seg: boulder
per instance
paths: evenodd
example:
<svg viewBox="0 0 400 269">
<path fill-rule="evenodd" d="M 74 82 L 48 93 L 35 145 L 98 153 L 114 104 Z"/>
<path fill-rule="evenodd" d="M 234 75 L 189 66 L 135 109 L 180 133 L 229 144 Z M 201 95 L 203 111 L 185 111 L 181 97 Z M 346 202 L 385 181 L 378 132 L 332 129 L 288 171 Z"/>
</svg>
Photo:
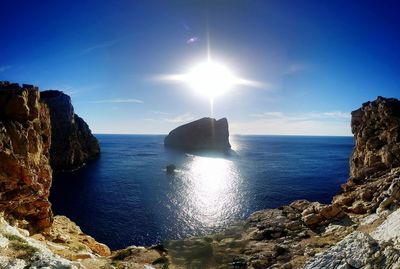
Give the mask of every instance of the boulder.
<svg viewBox="0 0 400 269">
<path fill-rule="evenodd" d="M 98 157 L 100 153 L 100 149 L 98 141 L 93 135 L 89 127 L 84 120 L 74 113 L 74 109 L 71 102 L 71 98 L 67 95 L 60 91 L 51 90 L 41 92 L 41 98 L 47 105 L 49 109 L 51 119 L 52 137 L 50 152 L 50 163 L 54 171 L 72 170 L 80 167 L 90 160 Z"/>
<path fill-rule="evenodd" d="M 211 118 L 203 118 L 178 127 L 170 132 L 166 137 L 163 144 L 167 147 L 190 151 L 205 150 L 228 151 L 231 147 L 229 140 L 228 120 L 225 118 L 218 120 Z"/>
</svg>

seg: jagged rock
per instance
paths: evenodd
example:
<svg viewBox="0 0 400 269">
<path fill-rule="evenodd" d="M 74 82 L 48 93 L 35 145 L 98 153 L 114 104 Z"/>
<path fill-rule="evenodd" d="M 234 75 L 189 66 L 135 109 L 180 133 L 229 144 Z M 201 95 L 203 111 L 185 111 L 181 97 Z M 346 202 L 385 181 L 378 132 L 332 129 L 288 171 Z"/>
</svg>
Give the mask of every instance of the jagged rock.
<svg viewBox="0 0 400 269">
<path fill-rule="evenodd" d="M 41 98 L 47 105 L 50 111 L 52 132 L 52 139 L 50 151 L 50 162 L 53 169 L 57 171 L 66 170 L 70 170 L 78 168 L 90 160 L 98 157 L 100 153 L 100 149 L 98 141 L 92 134 L 88 126 L 84 120 L 74 113 L 74 109 L 71 102 L 71 98 L 67 95 L 60 91 L 51 90 L 41 92 Z"/>
<path fill-rule="evenodd" d="M 350 177 L 363 179 L 377 172 L 400 166 L 400 132 L 400 101 L 393 98 L 378 97 L 375 101 L 364 103 L 360 109 L 352 112 L 351 128 L 354 135 L 356 144 L 350 160 Z"/>
<path fill-rule="evenodd" d="M 49 230 L 44 234 L 47 240 L 53 242 L 57 243 L 61 243 L 65 246 L 68 246 L 69 249 L 85 249 L 91 254 L 93 253 L 102 256 L 110 256 L 111 252 L 108 246 L 98 242 L 92 237 L 83 233 L 79 226 L 78 226 L 73 222 L 65 216 L 55 216 L 53 223 Z M 64 250 L 64 255 L 68 254 Z M 84 255 L 88 255 L 87 253 L 83 253 Z M 71 253 L 69 256 L 73 256 Z"/>
<path fill-rule="evenodd" d="M 47 106 L 40 101 L 38 89 L 33 87 L 22 88 L 17 84 L 13 84 L 6 82 L 0 82 L 0 211 L 4 211 L 7 219 L 26 220 L 31 228 L 40 230 L 50 226 L 52 219 L 51 205 L 48 200 L 49 192 L 52 180 L 52 172 L 49 162 L 49 150 L 51 137 L 50 118 Z"/>
<path fill-rule="evenodd" d="M 357 214 L 373 213 L 378 208 L 382 210 L 395 204 L 399 204 L 399 184 L 395 184 L 393 180 L 400 177 L 400 138 L 400 101 L 393 98 L 388 98 L 378 97 L 375 101 L 364 103 L 361 108 L 352 112 L 351 128 L 355 139 L 355 146 L 350 159 L 350 178 L 342 187 L 343 192 L 333 198 L 333 203 L 337 205 L 347 212 Z"/>
<path fill-rule="evenodd" d="M 228 123 L 227 119 L 223 118 L 218 121 L 212 118 L 203 118 L 181 126 L 180 126 L 169 133 L 164 140 L 164 145 L 168 147 L 191 151 L 200 150 L 211 150 L 226 151 L 230 149 Z"/>
<path fill-rule="evenodd" d="M 400 234 L 399 230 L 400 222 L 400 208 L 388 216 L 386 220 L 369 234 L 361 232 L 353 232 L 341 241 L 331 248 L 316 255 L 305 264 L 305 269 L 311 268 L 315 269 L 324 268 L 372 268 L 376 269 L 381 268 L 399 268 L 400 264 Z"/>
<path fill-rule="evenodd" d="M 394 240 L 400 248 L 400 228 L 399 230 L 400 224 L 400 209 L 397 209 L 397 210 L 388 216 L 386 220 L 371 233 L 371 236 L 375 239 L 381 241 L 387 241 Z"/>
<path fill-rule="evenodd" d="M 353 232 L 336 245 L 324 252 L 317 254 L 306 263 L 304 267 L 306 269 L 321 269 L 330 268 L 334 269 L 345 268 L 360 268 L 367 264 L 369 260 L 379 249 L 377 242 L 372 237 L 367 234 L 359 232 Z"/>
<path fill-rule="evenodd" d="M 6 242 L 2 248 L 0 248 L 0 268 L 26 269 L 49 268 L 56 268 L 75 269 L 82 268 L 81 264 L 69 261 L 55 254 L 43 243 L 28 236 L 21 230 L 9 225 L 0 215 L 0 241 Z"/>
<path fill-rule="evenodd" d="M 388 172 L 369 179 L 362 184 L 355 184 L 333 198 L 333 203 L 337 205 L 347 212 L 357 214 L 374 213 L 377 208 L 384 209 L 392 205 L 397 206 L 399 205 L 399 201 L 397 188 L 398 184 L 398 179 L 400 176 L 400 168 L 395 168 Z M 365 198 L 367 195 L 368 199 Z"/>
</svg>

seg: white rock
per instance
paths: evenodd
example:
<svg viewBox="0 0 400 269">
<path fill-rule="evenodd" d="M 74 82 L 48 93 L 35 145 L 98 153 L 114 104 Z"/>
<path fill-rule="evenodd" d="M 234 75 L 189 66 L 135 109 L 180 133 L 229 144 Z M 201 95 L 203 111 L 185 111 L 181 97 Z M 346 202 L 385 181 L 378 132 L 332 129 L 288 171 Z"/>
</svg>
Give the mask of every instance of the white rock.
<svg viewBox="0 0 400 269">
<path fill-rule="evenodd" d="M 9 240 L 1 235 L 0 236 L 0 248 L 4 248 L 8 245 L 9 241 Z"/>
<path fill-rule="evenodd" d="M 366 225 L 374 223 L 378 218 L 379 220 L 379 215 L 375 213 L 373 214 L 371 214 L 362 219 L 360 223 L 362 225 Z"/>
<path fill-rule="evenodd" d="M 22 230 L 9 225 L 1 216 L 0 219 L 0 234 L 8 234 L 19 237 L 23 240 L 31 247 L 37 249 L 37 251 L 30 258 L 25 261 L 14 257 L 0 256 L 0 269 L 28 269 L 46 269 L 44 268 L 53 269 L 72 269 L 85 268 L 84 266 L 76 262 L 72 262 L 65 259 L 53 253 L 44 243 L 30 237 L 26 237 L 26 233 L 20 231 Z M 0 236 L 0 244 L 7 244 L 5 240 L 1 243 L 1 238 L 7 239 L 7 238 Z"/>
<path fill-rule="evenodd" d="M 398 209 L 388 216 L 386 220 L 371 233 L 371 235 L 375 240 L 382 241 L 388 241 L 393 239 L 396 242 L 400 242 L 400 209 Z M 400 249 L 400 244 L 399 247 Z"/>
<path fill-rule="evenodd" d="M 360 268 L 368 263 L 368 260 L 378 249 L 376 242 L 372 237 L 367 234 L 360 232 L 354 232 L 347 236 L 341 241 L 334 246 L 324 252 L 320 253 L 316 255 L 311 259 L 307 262 L 304 268 L 309 269 L 328 269 Z"/>
<path fill-rule="evenodd" d="M 9 257 L 1 256 L 0 257 L 0 268 L 5 269 L 23 269 L 26 267 L 26 263 L 24 260 L 18 259 L 10 259 Z"/>
</svg>

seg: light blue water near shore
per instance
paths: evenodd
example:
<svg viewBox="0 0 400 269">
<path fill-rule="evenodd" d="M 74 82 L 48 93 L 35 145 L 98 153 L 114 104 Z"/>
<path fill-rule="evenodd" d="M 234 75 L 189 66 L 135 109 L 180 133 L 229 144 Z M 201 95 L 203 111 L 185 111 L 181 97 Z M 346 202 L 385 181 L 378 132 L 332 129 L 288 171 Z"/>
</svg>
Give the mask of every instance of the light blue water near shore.
<svg viewBox="0 0 400 269">
<path fill-rule="evenodd" d="M 243 219 L 256 210 L 281 206 L 297 199 L 307 199 L 328 203 L 348 177 L 348 160 L 354 145 L 352 137 L 263 136 L 231 136 L 231 143 L 235 152 L 229 155 L 186 154 L 166 149 L 162 146 L 164 136 L 152 135 L 97 135 L 102 149 L 101 158 L 74 172 L 55 174 L 50 198 L 55 214 L 66 215 L 82 227 L 83 231 L 114 248 L 121 248 L 130 245 L 149 245 L 168 240 L 209 233 L 223 228 L 237 220 Z M 173 176 L 165 173 L 165 166 L 171 163 L 177 165 L 177 171 Z"/>
</svg>

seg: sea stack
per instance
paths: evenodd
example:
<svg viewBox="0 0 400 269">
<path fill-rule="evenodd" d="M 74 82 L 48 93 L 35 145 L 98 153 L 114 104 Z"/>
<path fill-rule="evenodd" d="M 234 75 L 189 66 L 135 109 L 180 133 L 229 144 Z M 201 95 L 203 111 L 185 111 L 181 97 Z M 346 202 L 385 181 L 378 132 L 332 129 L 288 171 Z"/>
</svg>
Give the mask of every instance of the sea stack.
<svg viewBox="0 0 400 269">
<path fill-rule="evenodd" d="M 58 171 L 72 170 L 80 167 L 88 161 L 98 157 L 100 153 L 100 149 L 98 141 L 93 135 L 89 127 L 84 120 L 74 113 L 74 109 L 72 105 L 70 96 L 67 95 L 60 91 L 52 90 L 41 92 L 40 96 L 42 101 L 47 104 L 50 114 L 51 119 L 52 137 L 50 152 L 50 162 L 53 170 Z"/>
<path fill-rule="evenodd" d="M 200 119 L 178 127 L 169 133 L 164 140 L 164 144 L 166 147 L 178 149 L 186 151 L 210 150 L 215 151 L 228 151 L 231 147 L 229 140 L 229 135 L 228 122 L 226 118 L 223 118 L 218 120 L 206 117 L 201 119 Z"/>
<path fill-rule="evenodd" d="M 49 227 L 53 219 L 50 202 L 48 200 L 52 177 L 52 171 L 49 162 L 49 152 L 51 136 L 50 118 L 47 106 L 40 101 L 38 88 L 28 85 L 19 86 L 19 84 L 6 82 L 0 82 L 0 212 L 4 212 L 5 219 L 16 220 L 25 225 L 32 230 L 41 230 Z"/>
</svg>

